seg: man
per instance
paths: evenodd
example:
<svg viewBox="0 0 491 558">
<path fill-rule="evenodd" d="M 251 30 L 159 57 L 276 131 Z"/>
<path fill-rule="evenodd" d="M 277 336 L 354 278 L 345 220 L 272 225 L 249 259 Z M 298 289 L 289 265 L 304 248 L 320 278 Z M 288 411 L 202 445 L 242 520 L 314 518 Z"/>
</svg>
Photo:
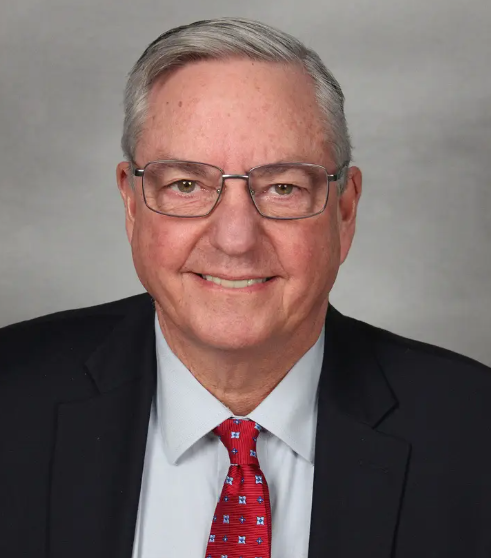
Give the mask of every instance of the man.
<svg viewBox="0 0 491 558">
<path fill-rule="evenodd" d="M 62 312 L 1 329 L 0 421 L 1 435 L 0 557 L 5 558 L 148 558 L 163 557 L 382 558 L 491 557 L 491 452 L 489 448 L 491 380 L 488 368 L 461 355 L 403 338 L 339 314 L 329 303 L 329 294 L 352 243 L 361 188 L 361 171 L 350 164 L 351 157 L 340 86 L 315 54 L 286 34 L 262 24 L 239 18 L 199 22 L 169 31 L 151 44 L 134 67 L 126 88 L 123 145 L 126 160 L 117 166 L 117 182 L 125 205 L 126 227 L 136 270 L 148 294 L 85 309 Z"/>
</svg>

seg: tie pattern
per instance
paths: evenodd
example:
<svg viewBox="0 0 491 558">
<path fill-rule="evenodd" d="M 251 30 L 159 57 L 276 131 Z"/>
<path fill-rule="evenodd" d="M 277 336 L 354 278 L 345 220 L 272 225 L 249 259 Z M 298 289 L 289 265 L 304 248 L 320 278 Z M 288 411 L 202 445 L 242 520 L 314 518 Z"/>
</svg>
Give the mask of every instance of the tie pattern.
<svg viewBox="0 0 491 558">
<path fill-rule="evenodd" d="M 213 430 L 228 450 L 231 464 L 214 514 L 207 546 L 206 558 L 271 558 L 271 513 L 268 486 L 265 478 L 259 466 L 256 449 L 257 439 L 262 429 L 260 425 L 249 420 L 235 419 L 230 418 Z"/>
</svg>

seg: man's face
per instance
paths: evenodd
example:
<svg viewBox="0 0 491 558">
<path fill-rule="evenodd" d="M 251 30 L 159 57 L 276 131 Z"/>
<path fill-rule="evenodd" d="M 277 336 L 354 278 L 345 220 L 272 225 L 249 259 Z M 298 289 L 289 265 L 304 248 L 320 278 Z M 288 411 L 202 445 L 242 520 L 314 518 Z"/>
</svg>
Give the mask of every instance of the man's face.
<svg viewBox="0 0 491 558">
<path fill-rule="evenodd" d="M 331 184 L 328 206 L 321 215 L 301 220 L 282 221 L 263 218 L 254 207 L 244 180 L 227 180 L 221 201 L 209 216 L 189 219 L 164 216 L 147 209 L 143 201 L 140 177 L 135 179 L 135 191 L 131 191 L 127 163 L 118 165 L 118 183 L 126 206 L 126 225 L 137 273 L 143 285 L 156 301 L 160 322 L 166 332 L 198 345 L 216 349 L 263 348 L 278 343 L 279 347 L 297 335 L 306 336 L 322 327 L 330 293 L 340 265 L 347 255 L 354 232 L 356 208 L 361 186 L 359 171 L 352 167 L 346 193 L 339 200 L 335 183 Z M 301 70 L 290 66 L 237 59 L 228 61 L 202 61 L 184 66 L 154 85 L 150 94 L 146 124 L 138 144 L 135 161 L 139 168 L 156 159 L 178 159 L 208 163 L 222 168 L 225 174 L 245 174 L 253 166 L 281 161 L 316 163 L 325 166 L 331 174 L 338 171 L 331 159 L 311 81 Z M 243 288 L 227 288 L 205 280 L 199 275 L 211 275 L 227 279 L 274 278 L 266 282 Z"/>
</svg>

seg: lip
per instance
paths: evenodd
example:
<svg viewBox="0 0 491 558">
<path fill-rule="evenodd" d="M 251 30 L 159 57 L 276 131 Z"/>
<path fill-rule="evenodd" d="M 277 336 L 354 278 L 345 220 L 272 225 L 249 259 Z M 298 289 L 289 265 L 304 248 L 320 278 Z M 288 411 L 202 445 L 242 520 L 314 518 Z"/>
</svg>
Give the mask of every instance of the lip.
<svg viewBox="0 0 491 558">
<path fill-rule="evenodd" d="M 267 278 L 271 278 L 274 276 L 260 275 L 262 276 L 251 275 L 247 275 L 236 277 L 232 277 L 225 275 L 221 274 L 217 274 L 206 272 L 208 273 L 195 273 L 198 275 L 204 276 L 206 275 L 216 277 L 225 280 L 233 281 L 254 280 Z"/>
<path fill-rule="evenodd" d="M 215 290 L 220 290 L 229 293 L 242 293 L 246 292 L 248 293 L 252 292 L 261 291 L 269 288 L 272 284 L 276 282 L 277 276 L 273 277 L 267 281 L 240 288 L 231 288 L 222 286 L 217 284 L 212 281 L 208 281 L 196 273 L 191 273 L 191 275 L 203 288 L 207 288 Z M 229 280 L 245 280 L 243 279 L 226 279 Z M 253 279 L 253 277 L 247 277 L 247 279 Z M 219 277 L 225 279 L 225 277 Z"/>
</svg>

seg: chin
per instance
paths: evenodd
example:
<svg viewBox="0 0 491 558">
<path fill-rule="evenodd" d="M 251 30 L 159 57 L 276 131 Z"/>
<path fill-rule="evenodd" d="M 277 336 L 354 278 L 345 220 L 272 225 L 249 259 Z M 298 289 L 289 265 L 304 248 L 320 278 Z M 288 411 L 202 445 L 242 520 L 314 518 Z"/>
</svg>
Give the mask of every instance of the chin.
<svg viewBox="0 0 491 558">
<path fill-rule="evenodd" d="M 225 320 L 221 323 L 218 319 L 210 329 L 209 321 L 201 327 L 199 321 L 195 322 L 191 325 L 192 335 L 196 338 L 197 342 L 211 348 L 224 351 L 239 350 L 258 348 L 269 341 L 271 333 L 271 329 L 256 323 L 252 324 L 250 320 L 235 320 L 232 322 Z"/>
</svg>

